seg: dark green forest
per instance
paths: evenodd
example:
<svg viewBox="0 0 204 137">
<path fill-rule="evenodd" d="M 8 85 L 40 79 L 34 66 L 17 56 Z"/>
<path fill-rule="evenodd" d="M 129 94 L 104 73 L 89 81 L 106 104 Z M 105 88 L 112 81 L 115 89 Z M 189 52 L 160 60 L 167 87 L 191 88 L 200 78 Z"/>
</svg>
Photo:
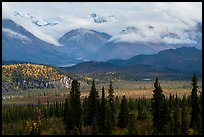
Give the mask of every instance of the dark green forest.
<svg viewBox="0 0 204 137">
<path fill-rule="evenodd" d="M 198 91 L 198 85 L 195 73 L 192 78 L 192 88 L 191 95 L 180 98 L 175 94 L 169 94 L 169 96 L 164 96 L 163 91 L 158 78 L 155 79 L 154 85 L 153 96 L 152 98 L 126 98 L 125 93 L 123 97 L 114 96 L 114 90 L 111 80 L 108 88 L 103 87 L 99 92 L 96 88 L 95 82 L 93 79 L 91 88 L 88 97 L 81 99 L 80 96 L 80 84 L 77 80 L 73 80 L 70 92 L 65 101 L 53 102 L 42 103 L 38 100 L 38 104 L 14 105 L 2 105 L 2 134 L 20 134 L 43 135 L 53 134 L 72 135 L 202 135 L 202 92 Z M 105 92 L 106 89 L 109 92 Z"/>
</svg>

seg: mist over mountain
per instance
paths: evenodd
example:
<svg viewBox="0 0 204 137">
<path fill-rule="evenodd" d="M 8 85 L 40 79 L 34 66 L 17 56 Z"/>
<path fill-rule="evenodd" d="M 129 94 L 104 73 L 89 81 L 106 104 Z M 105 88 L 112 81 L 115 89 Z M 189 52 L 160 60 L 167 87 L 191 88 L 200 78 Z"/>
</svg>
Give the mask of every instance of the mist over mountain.
<svg viewBox="0 0 204 137">
<path fill-rule="evenodd" d="M 171 32 L 167 32 L 169 31 L 162 32 L 160 36 L 154 36 L 154 32 L 151 32 L 152 30 L 157 28 L 150 26 L 145 27 L 147 30 L 146 34 L 138 28 L 134 27 L 128 27 L 122 30 L 118 35 L 114 36 L 109 40 L 94 53 L 90 58 L 95 58 L 95 60 L 102 61 L 107 61 L 107 60 L 116 58 L 123 59 L 127 59 L 136 55 L 144 54 L 145 55 L 155 54 L 163 50 L 170 49 L 174 49 L 184 47 L 195 47 L 198 49 L 202 49 L 202 24 L 198 23 L 198 25 L 192 30 L 185 31 L 185 38 L 181 38 L 178 34 Z M 170 40 L 174 41 L 174 43 L 168 43 L 169 39 Z"/>
<path fill-rule="evenodd" d="M 9 19 L 5 19 L 2 23 L 2 60 L 5 60 L 10 61 L 8 60 L 17 61 L 24 61 L 36 63 L 40 63 L 56 65 L 67 63 L 71 63 L 75 62 L 76 64 L 77 60 L 76 59 L 69 57 L 68 59 L 68 55 L 65 56 L 64 54 L 58 51 L 57 47 L 42 40 L 38 38 L 28 31 L 23 27 L 17 24 L 11 20 Z"/>
<path fill-rule="evenodd" d="M 38 63 L 50 64 L 58 66 L 69 66 L 85 61 L 107 61 L 113 59 L 121 59 L 125 60 L 138 55 L 142 56 L 147 55 L 155 54 L 160 53 L 156 56 L 164 56 L 159 52 L 168 49 L 175 49 L 183 47 L 195 47 L 198 49 L 202 49 L 202 23 L 198 23 L 196 27 L 185 32 L 187 36 L 185 36 L 195 42 L 184 43 L 180 43 L 170 44 L 162 42 L 143 42 L 141 41 L 129 42 L 125 39 L 123 37 L 134 35 L 143 35 L 139 28 L 133 27 L 127 27 L 119 32 L 117 36 L 112 36 L 108 34 L 103 32 L 99 32 L 94 30 L 82 27 L 69 31 L 59 38 L 58 42 L 62 45 L 61 46 L 57 46 L 46 42 L 40 39 L 27 30 L 22 26 L 9 19 L 4 19 L 2 26 L 2 40 L 3 60 L 20 61 L 25 61 L 29 62 Z M 168 31 L 159 36 L 163 39 L 167 38 L 174 39 L 182 40 L 178 34 L 174 33 L 169 33 Z M 170 53 L 165 53 L 166 59 L 179 58 L 181 57 L 182 53 L 178 53 L 177 56 L 173 55 L 166 56 Z M 145 28 L 149 31 L 156 29 L 154 26 L 148 26 Z M 166 62 L 166 60 L 163 60 L 159 63 L 152 64 L 154 65 L 159 65 Z M 181 59 L 181 61 L 187 61 L 190 59 L 195 59 L 193 58 L 183 57 L 187 59 L 185 60 Z M 200 68 L 200 66 L 196 66 L 196 70 Z M 185 65 L 182 69 L 189 66 Z M 140 63 L 148 62 L 149 60 L 145 61 Z M 151 60 L 150 63 L 146 63 L 151 65 Z"/>
</svg>

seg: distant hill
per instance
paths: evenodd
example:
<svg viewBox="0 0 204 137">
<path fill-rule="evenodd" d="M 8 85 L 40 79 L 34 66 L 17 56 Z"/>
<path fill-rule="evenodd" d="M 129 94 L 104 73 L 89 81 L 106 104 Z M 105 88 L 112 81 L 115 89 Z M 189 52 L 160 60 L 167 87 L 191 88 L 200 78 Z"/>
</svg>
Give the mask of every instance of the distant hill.
<svg viewBox="0 0 204 137">
<path fill-rule="evenodd" d="M 90 61 L 86 61 L 81 63 L 80 63 L 76 65 L 69 67 L 61 67 L 61 69 L 72 72 L 81 73 L 90 73 L 94 74 L 92 73 L 104 72 L 117 71 L 121 70 L 122 67 L 121 67 L 114 65 L 111 64 L 106 62 L 100 62 Z"/>
<path fill-rule="evenodd" d="M 173 76 L 174 78 L 183 75 L 183 73 L 179 73 L 175 70 L 170 69 L 165 67 L 153 65 L 140 64 L 136 64 L 131 66 L 120 66 L 111 64 L 107 62 L 100 62 L 88 61 L 86 62 L 80 63 L 71 67 L 61 67 L 62 70 L 67 71 L 70 73 L 85 74 L 96 76 L 98 75 L 102 80 L 103 78 L 101 77 L 107 77 L 105 76 L 110 74 L 108 73 L 113 73 L 114 75 L 115 76 L 119 78 L 120 76 L 121 78 L 123 77 L 126 79 L 140 79 L 140 80 L 146 77 L 151 78 L 153 78 L 157 76 L 164 77 L 169 77 Z"/>
<path fill-rule="evenodd" d="M 182 72 L 194 72 L 201 73 L 202 69 L 202 50 L 197 49 L 193 47 L 181 47 L 183 48 L 171 49 L 161 51 L 157 54 L 149 55 L 138 55 L 126 60 L 125 60 L 118 59 L 106 61 L 109 63 L 114 65 L 123 66 L 131 66 L 137 64 L 141 64 L 156 65 L 166 67 L 170 69 L 176 70 Z"/>
<path fill-rule="evenodd" d="M 82 74 L 87 74 L 104 73 L 113 72 L 118 74 L 119 75 L 127 75 L 131 77 L 138 78 L 138 77 L 142 78 L 149 77 L 154 77 L 158 76 L 160 77 L 172 79 L 176 78 L 181 79 L 190 78 L 194 72 L 199 75 L 203 74 L 202 73 L 202 51 L 192 47 L 185 47 L 181 48 L 175 49 L 170 49 L 162 51 L 157 54 L 149 55 L 138 55 L 131 58 L 127 60 L 123 60 L 119 59 L 111 60 L 104 62 L 86 61 L 70 67 L 62 67 L 59 69 L 67 70 L 65 71 Z"/>
</svg>

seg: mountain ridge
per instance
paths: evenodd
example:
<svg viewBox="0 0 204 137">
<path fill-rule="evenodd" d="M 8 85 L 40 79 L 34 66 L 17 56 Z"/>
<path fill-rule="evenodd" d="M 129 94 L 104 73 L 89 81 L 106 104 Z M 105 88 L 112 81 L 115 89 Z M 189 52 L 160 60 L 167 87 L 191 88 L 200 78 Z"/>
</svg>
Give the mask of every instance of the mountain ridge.
<svg viewBox="0 0 204 137">
<path fill-rule="evenodd" d="M 162 51 L 157 54 L 149 55 L 138 55 L 127 60 L 110 60 L 106 62 L 89 61 L 83 62 L 73 66 L 69 67 L 62 67 L 62 69 L 72 72 L 76 73 L 85 74 L 101 73 L 112 72 L 124 73 L 128 74 L 135 75 L 135 73 L 139 73 L 145 75 L 152 75 L 155 73 L 162 73 L 163 75 L 170 74 L 184 74 L 195 73 L 202 74 L 202 60 L 201 58 L 202 54 L 201 50 L 195 49 L 197 48 L 188 47 L 184 47 L 182 48 L 174 49 L 170 49 Z M 183 53 L 183 55 L 181 54 L 179 53 Z"/>
</svg>

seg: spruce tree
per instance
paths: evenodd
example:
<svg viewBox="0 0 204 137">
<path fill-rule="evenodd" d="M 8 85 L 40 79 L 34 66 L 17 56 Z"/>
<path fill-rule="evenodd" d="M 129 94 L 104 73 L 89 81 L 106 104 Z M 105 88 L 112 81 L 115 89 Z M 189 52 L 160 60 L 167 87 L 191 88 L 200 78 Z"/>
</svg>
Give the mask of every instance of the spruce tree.
<svg viewBox="0 0 204 137">
<path fill-rule="evenodd" d="M 120 100 L 118 96 L 118 94 L 115 98 L 115 105 L 116 115 L 120 114 L 119 113 L 120 107 Z"/>
<path fill-rule="evenodd" d="M 131 97 L 130 99 L 129 97 L 128 104 L 129 111 L 133 111 L 137 108 L 136 107 L 134 103 L 134 101 Z M 137 103 L 137 98 L 136 101 Z"/>
<path fill-rule="evenodd" d="M 109 90 L 108 89 L 109 93 L 108 97 L 111 110 L 111 128 L 113 129 L 115 125 L 115 111 L 114 96 L 114 92 L 112 84 L 112 81 L 110 81 Z"/>
<path fill-rule="evenodd" d="M 186 98 L 187 97 L 183 96 L 182 101 L 182 105 L 181 120 L 181 127 L 182 135 L 187 135 L 188 124 L 188 120 L 187 115 L 188 115 L 187 111 L 187 107 L 186 103 L 187 105 Z"/>
<path fill-rule="evenodd" d="M 180 116 L 180 109 L 178 105 L 177 105 L 174 110 L 173 116 L 174 122 L 174 135 L 178 135 L 179 133 L 181 123 Z"/>
<path fill-rule="evenodd" d="M 138 133 L 135 122 L 136 119 L 134 113 L 129 113 L 128 120 L 128 133 L 126 134 L 131 135 L 137 135 Z"/>
<path fill-rule="evenodd" d="M 83 125 L 86 126 L 87 124 L 88 108 L 88 99 L 86 96 L 83 101 L 82 108 L 83 113 L 81 114 L 83 114 L 82 117 Z"/>
<path fill-rule="evenodd" d="M 196 77 L 195 72 L 192 78 L 192 86 L 193 86 L 191 94 L 191 109 L 192 107 L 191 115 L 191 119 L 190 126 L 191 128 L 195 128 L 197 122 L 198 122 L 199 106 L 198 101 L 198 97 L 197 93 L 198 91 L 197 87 L 198 89 L 197 80 L 197 75 Z"/>
<path fill-rule="evenodd" d="M 70 93 L 70 105 L 73 111 L 74 115 L 74 117 L 72 117 L 74 121 L 76 129 L 77 128 L 79 128 L 81 123 L 81 118 L 82 112 L 80 98 L 80 91 L 79 89 L 80 85 L 77 80 L 73 80 L 72 83 L 72 85 Z"/>
<path fill-rule="evenodd" d="M 102 91 L 101 101 L 100 108 L 100 123 L 99 128 L 100 126 L 99 131 L 103 134 L 104 133 L 105 125 L 105 120 L 106 106 L 106 105 L 105 90 L 103 86 Z"/>
<path fill-rule="evenodd" d="M 65 124 L 65 132 L 67 135 L 72 133 L 72 129 L 73 130 L 75 126 L 75 122 L 73 118 L 74 116 L 73 110 L 67 98 L 66 98 L 64 106 L 64 113 L 63 120 Z"/>
<path fill-rule="evenodd" d="M 92 125 L 94 118 L 95 117 L 97 117 L 97 114 L 99 110 L 98 111 L 99 107 L 99 97 L 97 89 L 96 91 L 95 82 L 93 78 L 91 89 L 88 97 L 88 106 L 87 110 L 88 108 L 87 112 L 88 110 L 87 115 L 87 121 L 86 125 L 90 125 L 88 126 Z"/>
<path fill-rule="evenodd" d="M 92 135 L 99 135 L 98 125 L 97 122 L 96 117 L 94 117 L 92 127 Z"/>
<path fill-rule="evenodd" d="M 199 108 L 200 112 L 199 113 L 197 126 L 198 134 L 201 135 L 202 135 L 202 115 L 203 117 L 202 112 L 202 91 L 201 91 L 199 99 Z"/>
<path fill-rule="evenodd" d="M 151 106 L 152 110 L 153 120 L 153 125 L 155 129 L 154 134 L 158 134 L 163 133 L 164 129 L 163 128 L 165 124 L 166 121 L 165 120 L 164 112 L 166 108 L 165 107 L 167 106 L 164 106 L 165 102 L 165 97 L 162 93 L 163 90 L 162 89 L 158 80 L 158 78 L 156 78 L 154 85 L 155 89 L 153 91 L 154 94 L 153 95 Z"/>
<path fill-rule="evenodd" d="M 136 103 L 138 103 L 137 106 L 138 111 L 138 115 L 137 119 L 144 120 L 146 117 L 147 119 L 147 111 L 146 104 L 146 100 L 143 96 L 143 98 L 139 98 L 138 102 Z"/>
<path fill-rule="evenodd" d="M 111 111 L 110 104 L 108 103 L 106 103 L 105 119 L 105 123 L 104 126 L 105 124 L 104 131 L 105 136 L 106 135 L 110 135 L 112 133 L 112 129 L 111 122 L 112 124 L 111 117 Z"/>
<path fill-rule="evenodd" d="M 126 95 L 124 95 L 121 101 L 120 107 L 120 111 L 118 119 L 118 126 L 121 128 L 126 128 L 128 124 L 128 112 L 129 114 L 128 109 L 127 100 L 125 96 Z"/>
</svg>

